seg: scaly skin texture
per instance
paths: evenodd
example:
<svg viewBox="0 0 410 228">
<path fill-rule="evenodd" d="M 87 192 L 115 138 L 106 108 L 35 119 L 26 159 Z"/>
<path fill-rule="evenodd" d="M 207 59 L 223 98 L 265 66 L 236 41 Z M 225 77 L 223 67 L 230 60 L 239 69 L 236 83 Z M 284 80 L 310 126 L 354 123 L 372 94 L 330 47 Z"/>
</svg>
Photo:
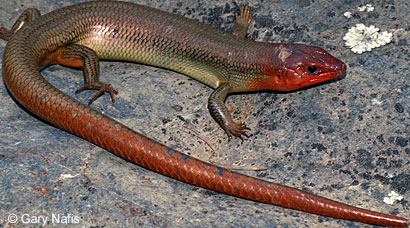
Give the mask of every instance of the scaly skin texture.
<svg viewBox="0 0 410 228">
<path fill-rule="evenodd" d="M 3 68 L 4 80 L 9 91 L 20 103 L 37 116 L 57 126 L 94 143 L 126 159 L 144 167 L 185 182 L 240 197 L 321 215 L 373 224 L 388 226 L 408 226 L 408 221 L 403 218 L 370 211 L 347 205 L 292 188 L 268 182 L 220 168 L 183 154 L 145 137 L 108 117 L 62 93 L 44 79 L 38 70 L 52 64 L 59 64 L 84 68 L 85 85 L 77 90 L 90 89 L 98 90 L 97 95 L 104 92 L 110 93 L 113 99 L 117 91 L 108 84 L 101 83 L 98 79 L 98 59 L 109 59 L 133 61 L 171 69 L 196 79 L 215 89 L 209 100 L 209 110 L 227 134 L 239 137 L 246 135 L 246 125 L 233 121 L 223 102 L 228 93 L 235 92 L 264 90 L 268 89 L 290 91 L 337 77 L 345 72 L 346 65 L 320 48 L 299 44 L 276 44 L 256 42 L 244 39 L 247 25 L 250 21 L 249 12 L 246 6 L 234 27 L 232 35 L 189 19 L 135 4 L 119 2 L 98 1 L 80 4 L 60 9 L 42 16 L 35 8 L 26 10 L 10 31 L 4 28 L 0 28 L 0 37 L 8 41 L 3 58 Z"/>
</svg>

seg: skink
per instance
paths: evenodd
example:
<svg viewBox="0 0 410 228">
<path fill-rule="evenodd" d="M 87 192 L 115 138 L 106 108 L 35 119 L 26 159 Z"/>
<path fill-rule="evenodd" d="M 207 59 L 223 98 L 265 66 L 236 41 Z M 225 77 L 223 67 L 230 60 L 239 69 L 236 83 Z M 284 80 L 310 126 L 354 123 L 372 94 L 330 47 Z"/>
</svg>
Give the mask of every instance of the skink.
<svg viewBox="0 0 410 228">
<path fill-rule="evenodd" d="M 408 226 L 408 220 L 395 216 L 369 211 L 334 201 L 296 189 L 261 180 L 209 164 L 181 153 L 139 134 L 118 122 L 79 102 L 58 90 L 45 80 L 39 70 L 53 64 L 83 68 L 85 81 L 84 85 L 76 91 L 91 89 L 98 90 L 90 102 L 103 92 L 108 92 L 114 102 L 114 95 L 118 92 L 110 84 L 99 82 L 99 59 L 121 60 L 137 62 L 170 69 L 191 77 L 215 89 L 209 99 L 208 106 L 211 114 L 228 135 L 241 138 L 248 135 L 246 124 L 234 122 L 224 102 L 228 93 L 265 90 L 289 91 L 312 85 L 338 77 L 345 72 L 346 67 L 344 63 L 320 48 L 301 44 L 286 44 L 257 42 L 245 39 L 247 28 L 251 20 L 248 7 L 243 7 L 234 25 L 232 35 L 190 19 L 151 8 L 131 3 L 104 0 L 93 2 L 83 3 L 59 9 L 43 15 L 37 10 L 32 8 L 25 10 L 10 31 L 0 27 L 0 38 L 8 41 L 3 57 L 3 75 L 6 86 L 14 98 L 31 112 L 52 124 L 92 142 L 136 164 L 185 182 L 243 198 L 331 217 L 378 225 L 404 227 Z"/>
</svg>

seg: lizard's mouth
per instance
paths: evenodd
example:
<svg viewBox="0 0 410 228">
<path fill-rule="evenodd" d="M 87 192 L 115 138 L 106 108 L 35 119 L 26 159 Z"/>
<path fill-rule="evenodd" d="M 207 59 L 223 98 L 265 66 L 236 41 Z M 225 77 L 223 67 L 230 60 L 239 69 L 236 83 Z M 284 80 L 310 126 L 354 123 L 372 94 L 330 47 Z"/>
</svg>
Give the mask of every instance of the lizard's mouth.
<svg viewBox="0 0 410 228">
<path fill-rule="evenodd" d="M 336 78 L 342 75 L 346 72 L 346 65 L 341 61 L 339 59 L 337 63 L 333 63 L 332 67 L 328 68 L 322 68 L 315 74 L 309 74 L 305 72 L 301 72 L 302 76 L 298 84 L 303 87 L 312 85 L 316 84 Z"/>
<path fill-rule="evenodd" d="M 300 85 L 303 87 L 313 85 L 330 80 L 338 77 L 342 75 L 344 73 L 324 73 L 317 77 L 314 77 L 310 78 L 299 84 Z"/>
</svg>

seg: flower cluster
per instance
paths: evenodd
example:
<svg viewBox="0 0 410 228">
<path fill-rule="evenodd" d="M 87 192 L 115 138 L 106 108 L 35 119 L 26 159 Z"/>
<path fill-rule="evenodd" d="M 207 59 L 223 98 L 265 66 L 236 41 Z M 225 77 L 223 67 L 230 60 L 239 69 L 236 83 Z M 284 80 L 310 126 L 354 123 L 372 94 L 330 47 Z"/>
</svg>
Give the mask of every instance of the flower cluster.
<svg viewBox="0 0 410 228">
<path fill-rule="evenodd" d="M 350 28 L 346 34 L 343 38 L 346 42 L 345 43 L 346 46 L 350 47 L 353 52 L 361 54 L 363 52 L 372 50 L 374 48 L 379 47 L 386 44 L 391 42 L 392 38 L 392 33 L 387 32 L 385 31 L 380 33 L 379 30 L 381 30 L 373 25 L 367 27 L 363 24 L 356 24 L 356 26 Z"/>
</svg>

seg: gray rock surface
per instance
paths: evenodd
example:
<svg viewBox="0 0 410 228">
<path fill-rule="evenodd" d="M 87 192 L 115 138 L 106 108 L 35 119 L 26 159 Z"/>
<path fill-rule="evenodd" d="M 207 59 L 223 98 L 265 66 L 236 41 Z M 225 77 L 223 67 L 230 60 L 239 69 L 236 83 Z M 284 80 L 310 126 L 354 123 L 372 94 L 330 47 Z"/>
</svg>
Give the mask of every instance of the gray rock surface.
<svg viewBox="0 0 410 228">
<path fill-rule="evenodd" d="M 410 76 L 409 61 L 409 0 L 370 1 L 376 9 L 372 12 L 357 12 L 359 1 L 315 1 L 311 0 L 275 1 L 258 0 L 251 3 L 254 20 L 250 28 L 249 39 L 273 42 L 299 42 L 322 47 L 341 59 L 349 66 L 346 76 L 340 80 L 292 93 L 256 93 L 233 95 L 227 99 L 227 106 L 234 111 L 234 119 L 245 121 L 252 130 L 252 136 L 242 144 L 237 140 L 229 140 L 209 114 L 206 107 L 207 99 L 212 90 L 203 84 L 174 72 L 138 64 L 118 62 L 101 62 L 101 79 L 119 89 L 116 101 L 113 105 L 107 95 L 100 97 L 92 106 L 132 128 L 173 148 L 206 161 L 212 152 L 206 141 L 217 151 L 212 161 L 229 165 L 233 164 L 248 167 L 266 167 L 267 171 L 240 171 L 252 176 L 298 188 L 353 205 L 369 209 L 410 218 L 410 205 L 409 86 Z M 12 100 L 3 83 L 0 85 L 0 227 L 20 227 L 25 224 L 20 219 L 48 217 L 47 227 L 58 224 L 53 216 L 60 216 L 74 227 L 372 227 L 361 223 L 339 220 L 245 200 L 182 183 L 132 164 L 80 138 L 53 127 L 29 114 Z M 233 15 L 245 1 L 183 1 L 135 0 L 135 2 L 186 16 L 228 31 L 232 25 Z M 345 47 L 342 38 L 349 28 L 357 23 L 372 25 L 395 33 L 392 43 L 361 55 L 355 54 Z M 81 1 L 23 0 L 8 1 L 2 0 L 0 6 L 0 26 L 10 27 L 25 8 L 36 7 L 43 13 Z M 75 89 L 82 85 L 82 71 L 57 66 L 52 66 L 43 71 L 44 76 L 55 86 L 84 103 L 94 92 L 89 91 L 74 95 Z M 391 206 L 382 201 L 392 190 L 405 197 Z M 10 223 L 7 217 L 14 213 L 19 220 L 16 224 Z M 350 20 L 342 14 L 347 11 L 355 12 Z M 7 42 L 0 40 L 0 56 Z M 33 227 L 41 226 L 42 221 L 31 221 Z"/>
</svg>

